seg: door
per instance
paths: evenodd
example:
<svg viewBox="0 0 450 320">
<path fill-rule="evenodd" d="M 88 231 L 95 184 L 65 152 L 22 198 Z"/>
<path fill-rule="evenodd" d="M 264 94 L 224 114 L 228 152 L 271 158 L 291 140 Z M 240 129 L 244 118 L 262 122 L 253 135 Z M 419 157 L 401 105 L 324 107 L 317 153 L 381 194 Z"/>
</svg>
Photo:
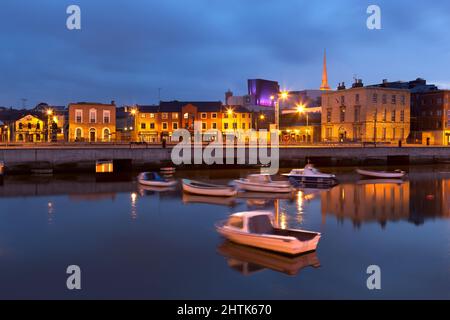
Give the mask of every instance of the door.
<svg viewBox="0 0 450 320">
<path fill-rule="evenodd" d="M 96 133 L 95 129 L 91 129 L 90 132 L 90 142 L 95 142 L 96 140 Z"/>
</svg>

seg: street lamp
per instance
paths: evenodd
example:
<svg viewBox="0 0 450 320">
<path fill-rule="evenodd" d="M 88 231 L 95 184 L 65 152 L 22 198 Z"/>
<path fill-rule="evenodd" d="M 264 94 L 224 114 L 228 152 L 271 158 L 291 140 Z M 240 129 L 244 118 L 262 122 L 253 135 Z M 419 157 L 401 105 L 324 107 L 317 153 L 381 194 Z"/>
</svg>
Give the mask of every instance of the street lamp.
<svg viewBox="0 0 450 320">
<path fill-rule="evenodd" d="M 284 101 L 285 100 L 287 99 L 289 94 L 288 91 L 284 90 L 278 94 L 278 99 L 276 99 L 276 97 L 272 95 L 270 98 L 272 102 L 275 101 L 275 123 L 277 130 L 279 130 L 280 118 L 280 106 L 279 101 L 280 99 Z"/>
<path fill-rule="evenodd" d="M 296 107 L 297 112 L 300 114 L 304 113 L 306 116 L 306 134 L 307 132 L 306 139 L 308 143 L 309 141 L 309 115 L 307 111 L 306 112 L 306 108 L 305 104 L 301 103 L 299 104 L 297 104 Z"/>
<path fill-rule="evenodd" d="M 49 108 L 46 110 L 47 118 L 47 141 L 50 142 L 51 142 L 51 123 L 50 119 L 54 117 L 52 117 L 53 113 L 53 110 Z"/>
</svg>

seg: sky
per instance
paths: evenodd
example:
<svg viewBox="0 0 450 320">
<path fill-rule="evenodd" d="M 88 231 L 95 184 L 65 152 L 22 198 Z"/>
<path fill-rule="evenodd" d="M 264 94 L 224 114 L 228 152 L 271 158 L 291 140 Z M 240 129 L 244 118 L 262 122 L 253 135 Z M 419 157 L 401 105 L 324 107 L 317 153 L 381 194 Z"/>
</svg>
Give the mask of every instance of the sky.
<svg viewBox="0 0 450 320">
<path fill-rule="evenodd" d="M 410 80 L 421 77 L 450 89 L 449 61 L 450 57 L 450 0 L 390 0 L 386 1 L 344 0 L 305 1 L 301 0 L 93 0 L 1 0 L 0 5 L 0 106 L 22 107 L 24 98 L 27 107 L 32 107 L 41 101 L 53 105 L 66 105 L 71 102 L 84 101 L 109 102 L 114 99 L 117 104 L 152 104 L 162 100 L 223 100 L 225 91 L 229 89 L 238 95 L 247 93 L 246 80 L 250 78 L 261 78 L 279 81 L 281 88 L 291 90 L 316 89 L 320 87 L 323 55 L 325 47 L 327 51 L 329 84 L 334 89 L 341 80 L 351 85 L 354 77 L 361 78 L 365 84 L 379 83 L 382 79 L 397 80 Z M 369 30 L 366 25 L 367 7 L 376 3 L 381 9 L 381 30 Z M 81 9 L 81 30 L 67 30 L 66 23 L 68 16 L 66 10 L 69 5 L 78 5 Z"/>
</svg>

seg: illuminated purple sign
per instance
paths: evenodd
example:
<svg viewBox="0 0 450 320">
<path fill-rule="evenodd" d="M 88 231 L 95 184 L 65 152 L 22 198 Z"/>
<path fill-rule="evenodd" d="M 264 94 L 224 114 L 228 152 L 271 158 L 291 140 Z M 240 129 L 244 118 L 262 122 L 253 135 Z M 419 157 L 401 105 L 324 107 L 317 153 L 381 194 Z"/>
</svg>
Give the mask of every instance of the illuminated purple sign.
<svg viewBox="0 0 450 320">
<path fill-rule="evenodd" d="M 269 107 L 274 105 L 274 103 L 271 99 L 271 96 L 277 97 L 280 90 L 278 82 L 274 81 L 267 80 L 261 79 L 248 79 L 248 94 L 254 97 L 255 101 L 255 105 L 263 106 L 267 106 Z"/>
</svg>

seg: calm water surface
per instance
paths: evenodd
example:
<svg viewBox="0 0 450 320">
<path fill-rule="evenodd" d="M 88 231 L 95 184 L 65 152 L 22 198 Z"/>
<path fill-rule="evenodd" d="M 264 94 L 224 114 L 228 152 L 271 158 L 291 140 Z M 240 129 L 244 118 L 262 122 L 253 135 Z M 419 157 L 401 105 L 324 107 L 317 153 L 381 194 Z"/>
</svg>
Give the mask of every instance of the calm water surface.
<svg viewBox="0 0 450 320">
<path fill-rule="evenodd" d="M 111 182 L 102 181 L 94 176 L 6 177 L 0 187 L 0 298 L 86 298 L 233 299 L 313 299 L 450 298 L 450 166 L 409 167 L 409 177 L 403 184 L 359 180 L 351 168 L 324 170 L 337 172 L 341 184 L 330 190 L 299 190 L 291 198 L 277 199 L 251 193 L 233 200 L 214 199 L 183 195 L 180 190 L 157 192 L 140 188 L 133 179 Z M 291 258 L 228 243 L 215 232 L 214 224 L 234 212 L 264 209 L 275 211 L 280 227 L 298 227 L 323 232 L 317 253 Z M 241 170 L 179 171 L 176 176 L 221 182 L 246 175 L 249 171 Z M 80 265 L 82 272 L 82 290 L 75 292 L 66 290 L 66 267 L 73 264 Z M 366 286 L 366 268 L 373 264 L 380 266 L 382 290 L 369 291 Z"/>
</svg>

